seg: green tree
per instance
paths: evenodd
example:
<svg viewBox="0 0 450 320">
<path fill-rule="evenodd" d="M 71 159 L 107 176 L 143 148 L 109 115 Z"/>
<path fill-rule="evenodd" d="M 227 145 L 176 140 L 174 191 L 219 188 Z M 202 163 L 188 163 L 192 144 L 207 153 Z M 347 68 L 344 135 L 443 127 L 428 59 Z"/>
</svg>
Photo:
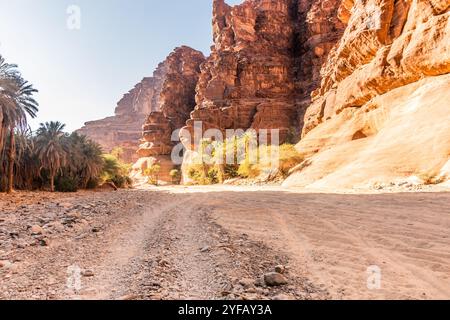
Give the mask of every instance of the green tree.
<svg viewBox="0 0 450 320">
<path fill-rule="evenodd" d="M 65 125 L 59 122 L 51 122 L 41 123 L 39 129 L 37 130 L 36 145 L 36 153 L 41 163 L 41 169 L 45 169 L 48 170 L 50 177 L 50 185 L 51 193 L 55 191 L 54 183 L 56 174 L 67 164 L 68 153 L 67 149 L 64 145 L 64 131 Z"/>
<path fill-rule="evenodd" d="M 176 169 L 172 169 L 169 174 L 172 180 L 172 183 L 175 184 L 180 184 L 181 178 L 181 174 L 180 170 Z"/>
<path fill-rule="evenodd" d="M 90 181 L 97 180 L 101 175 L 104 165 L 104 160 L 102 156 L 102 149 L 100 145 L 84 136 L 73 132 L 69 137 L 65 138 L 69 147 L 69 159 L 66 170 L 69 175 L 78 177 L 80 180 L 80 187 L 84 189 L 86 188 Z"/>
<path fill-rule="evenodd" d="M 27 115 L 34 118 L 38 110 L 38 104 L 33 96 L 37 91 L 32 85 L 22 78 L 15 65 L 9 64 L 0 55 L 0 105 L 1 109 L 0 116 L 1 123 L 0 134 L 0 149 L 3 151 L 6 133 L 9 131 L 8 169 L 8 181 L 7 192 L 10 193 L 13 191 L 14 181 L 14 168 L 16 151 L 15 148 L 15 128 L 24 129 L 27 125 Z"/>
<path fill-rule="evenodd" d="M 115 184 L 117 188 L 122 188 L 130 185 L 133 183 L 129 177 L 130 167 L 126 165 L 119 161 L 116 157 L 111 154 L 104 154 L 103 156 L 104 164 L 101 175 L 101 179 L 105 182 L 111 182 Z"/>
<path fill-rule="evenodd" d="M 115 156 L 119 161 L 122 161 L 122 157 L 124 153 L 124 151 L 122 147 L 116 147 L 111 151 L 111 155 Z"/>
<path fill-rule="evenodd" d="M 161 166 L 157 164 L 153 164 L 152 166 L 146 169 L 144 174 L 149 178 L 149 183 L 154 185 L 158 185 L 159 175 L 161 168 Z"/>
</svg>

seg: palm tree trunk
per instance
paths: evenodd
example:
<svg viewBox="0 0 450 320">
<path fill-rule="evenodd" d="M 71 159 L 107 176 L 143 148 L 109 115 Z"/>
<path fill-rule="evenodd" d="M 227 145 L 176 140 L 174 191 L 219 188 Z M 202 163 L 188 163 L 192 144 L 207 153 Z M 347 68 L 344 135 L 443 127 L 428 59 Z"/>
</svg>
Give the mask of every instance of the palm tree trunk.
<svg viewBox="0 0 450 320">
<path fill-rule="evenodd" d="M 3 138 L 4 140 L 3 133 L 4 135 L 3 125 L 3 121 L 4 115 L 3 117 L 3 112 L 0 112 L 0 150 L 3 150 L 4 145 L 4 141 Z"/>
<path fill-rule="evenodd" d="M 219 163 L 219 183 L 222 184 L 224 183 L 225 179 L 225 166 L 222 162 L 220 165 Z"/>
<path fill-rule="evenodd" d="M 50 186 L 51 192 L 54 192 L 55 191 L 54 182 L 54 175 L 55 177 L 54 173 L 51 173 L 50 182 Z"/>
<path fill-rule="evenodd" d="M 14 127 L 11 127 L 10 132 L 10 145 L 8 157 L 8 182 L 7 193 L 11 193 L 13 192 L 14 180 L 14 172 L 15 152 L 15 142 Z"/>
</svg>

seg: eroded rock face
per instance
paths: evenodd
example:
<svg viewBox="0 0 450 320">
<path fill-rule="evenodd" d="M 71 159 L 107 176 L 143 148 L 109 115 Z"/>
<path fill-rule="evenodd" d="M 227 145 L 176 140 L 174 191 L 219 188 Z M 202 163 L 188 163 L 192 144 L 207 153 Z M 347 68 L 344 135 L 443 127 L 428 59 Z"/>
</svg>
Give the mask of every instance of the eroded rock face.
<svg viewBox="0 0 450 320">
<path fill-rule="evenodd" d="M 115 116 L 110 117 L 100 120 L 88 122 L 80 129 L 76 132 L 87 136 L 100 144 L 103 148 L 105 152 L 111 152 L 115 147 L 120 147 L 124 150 L 123 159 L 128 162 L 132 162 L 138 159 L 136 152 L 138 142 L 141 136 L 141 128 L 145 118 L 151 110 L 151 103 L 157 83 L 154 78 L 145 78 L 139 83 L 118 102 L 115 112 Z"/>
<path fill-rule="evenodd" d="M 313 105 L 308 108 L 305 122 L 304 135 L 316 126 L 347 108 L 357 108 L 362 106 L 373 98 L 397 88 L 417 81 L 425 77 L 441 75 L 450 72 L 449 1 L 419 0 L 379 0 L 357 1 L 348 0 L 343 2 L 339 10 L 341 20 L 348 25 L 339 44 L 332 51 L 322 70 L 322 84 L 313 94 Z"/>
<path fill-rule="evenodd" d="M 176 49 L 158 68 L 154 74 L 154 78 L 158 79 L 161 85 L 154 89 L 154 98 L 150 106 L 150 111 L 142 128 L 143 134 L 142 143 L 139 148 L 138 153 L 140 157 L 147 157 L 161 155 L 170 155 L 173 147 L 172 134 L 175 130 L 182 128 L 185 124 L 195 106 L 195 90 L 200 74 L 200 65 L 206 60 L 202 53 L 187 47 L 182 47 Z"/>
<path fill-rule="evenodd" d="M 224 0 L 213 0 L 213 44 L 211 55 L 201 67 L 201 74 L 197 87 L 196 106 L 182 134 L 182 140 L 188 150 L 194 150 L 199 143 L 194 138 L 195 122 L 201 122 L 203 131 L 210 129 L 220 129 L 224 135 L 227 129 L 240 130 L 278 129 L 281 143 L 294 140 L 300 135 L 304 113 L 311 100 L 311 93 L 320 83 L 320 68 L 333 46 L 339 39 L 345 26 L 337 17 L 339 0 L 248 0 L 239 5 L 233 6 L 227 5 Z M 185 159 L 185 165 L 191 157 L 187 152 Z"/>
<path fill-rule="evenodd" d="M 289 129 L 296 126 L 297 112 L 295 84 L 294 57 L 296 30 L 296 1 L 284 0 L 265 1 L 259 0 L 246 1 L 242 4 L 232 7 L 228 5 L 222 0 L 214 0 L 213 25 L 214 42 L 211 55 L 202 66 L 202 71 L 197 88 L 196 107 L 189 120 L 187 129 L 192 131 L 193 121 L 202 121 L 204 130 L 215 128 L 223 130 L 227 129 L 272 128 L 280 128 L 285 136 Z"/>
<path fill-rule="evenodd" d="M 317 1 L 305 0 L 298 0 L 298 6 L 299 36 L 300 54 L 297 59 L 298 77 L 297 90 L 299 90 L 304 100 L 303 103 L 310 103 L 311 93 L 314 90 L 320 85 L 321 77 L 320 71 L 324 63 L 327 61 L 328 55 L 334 46 L 340 39 L 345 28 L 345 24 L 338 18 L 340 0 L 321 0 Z"/>
<path fill-rule="evenodd" d="M 174 131 L 182 128 L 185 124 L 195 106 L 195 90 L 200 74 L 200 65 L 206 60 L 202 53 L 187 47 L 182 47 L 176 49 L 156 70 L 153 77 L 159 85 L 154 88 L 153 95 L 150 105 L 150 111 L 142 128 L 142 135 L 141 144 L 137 152 L 139 159 L 133 167 L 132 177 L 137 181 L 143 181 L 145 170 L 156 164 L 161 168 L 157 178 L 162 182 L 170 183 L 172 179 L 169 174 L 172 169 L 175 169 L 175 165 L 171 160 L 170 156 L 175 143 L 172 139 Z"/>
<path fill-rule="evenodd" d="M 102 145 L 105 151 L 109 152 L 116 147 L 122 147 L 124 151 L 124 160 L 128 162 L 134 162 L 140 157 L 144 157 L 169 154 L 172 147 L 170 139 L 172 132 L 175 128 L 181 128 L 195 105 L 195 88 L 198 78 L 199 66 L 205 59 L 202 53 L 188 47 L 184 46 L 174 50 L 158 67 L 152 77 L 145 78 L 120 100 L 115 111 L 115 116 L 97 121 L 89 122 L 77 132 L 88 136 Z M 140 139 L 143 138 L 143 144 L 138 148 Z"/>
<path fill-rule="evenodd" d="M 344 24 L 337 19 L 337 11 L 339 0 L 308 1 L 304 0 L 248 0 L 237 6 L 229 6 L 222 0 L 214 0 L 213 27 L 214 42 L 211 55 L 202 66 L 202 71 L 197 88 L 196 107 L 187 124 L 187 128 L 192 134 L 194 121 L 202 121 L 204 130 L 215 128 L 223 130 L 230 129 L 279 129 L 282 142 L 302 127 L 298 120 L 303 118 L 305 107 L 310 103 L 310 94 L 320 81 L 320 68 L 332 47 L 336 43 L 344 29 Z"/>
<path fill-rule="evenodd" d="M 424 182 L 434 180 L 448 163 L 450 152 L 450 117 L 448 112 L 450 59 L 450 3 L 445 0 L 343 0 L 338 11 L 338 18 L 347 25 L 343 36 L 333 49 L 321 70 L 321 85 L 314 91 L 312 101 L 306 112 L 303 137 L 297 148 L 307 159 L 286 182 L 286 186 L 341 187 L 362 187 L 378 183 L 387 184 L 413 176 Z"/>
</svg>

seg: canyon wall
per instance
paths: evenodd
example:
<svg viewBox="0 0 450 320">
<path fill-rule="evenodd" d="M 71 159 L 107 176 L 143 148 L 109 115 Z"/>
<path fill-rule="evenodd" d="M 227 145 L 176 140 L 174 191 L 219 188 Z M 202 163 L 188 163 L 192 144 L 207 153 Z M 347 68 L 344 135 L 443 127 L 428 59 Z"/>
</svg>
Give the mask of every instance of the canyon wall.
<svg viewBox="0 0 450 320">
<path fill-rule="evenodd" d="M 115 148 L 120 146 L 123 150 L 123 160 L 130 163 L 136 161 L 138 157 L 136 153 L 138 142 L 141 136 L 141 128 L 145 118 L 150 113 L 150 105 L 149 101 L 152 99 L 155 88 L 158 84 L 156 78 L 145 78 L 140 82 L 134 88 L 124 95 L 117 105 L 114 116 L 100 120 L 88 122 L 81 129 L 77 130 L 78 133 L 85 135 L 100 144 L 105 152 L 110 152 Z"/>
<path fill-rule="evenodd" d="M 121 147 L 124 151 L 123 159 L 127 162 L 135 162 L 140 159 L 156 155 L 169 155 L 172 145 L 170 140 L 172 132 L 175 128 L 181 128 L 195 105 L 195 87 L 198 80 L 199 66 L 205 59 L 202 53 L 185 46 L 176 49 L 160 64 L 151 77 L 145 78 L 139 83 L 119 101 L 115 111 L 115 116 L 101 120 L 89 122 L 82 128 L 78 132 L 87 136 L 101 144 L 105 151 L 109 152 L 116 147 Z M 139 148 L 139 141 L 143 142 Z"/>
<path fill-rule="evenodd" d="M 204 130 L 214 128 L 222 130 L 231 129 L 263 129 L 278 128 L 282 131 L 283 138 L 287 137 L 289 131 L 297 127 L 298 112 L 297 101 L 298 94 L 295 88 L 295 39 L 297 30 L 296 1 L 286 0 L 262 1 L 258 0 L 246 1 L 242 4 L 232 7 L 226 4 L 224 0 L 213 0 L 213 44 L 211 54 L 203 66 L 197 89 L 195 109 L 187 123 L 186 129 L 192 133 L 194 121 L 202 121 Z"/>
<path fill-rule="evenodd" d="M 319 85 L 321 78 L 320 70 L 334 44 L 339 40 L 346 26 L 337 17 L 340 0 L 248 0 L 237 6 L 228 6 L 224 0 L 213 0 L 213 44 L 211 55 L 202 66 L 202 71 L 197 88 L 196 107 L 188 123 L 187 129 L 192 130 L 194 121 L 202 121 L 205 130 L 210 128 L 227 129 L 279 129 L 281 141 L 291 140 L 302 127 L 304 111 L 310 102 L 311 92 Z"/>
<path fill-rule="evenodd" d="M 194 124 L 201 121 L 203 131 L 213 128 L 224 132 L 228 129 L 280 129 L 281 142 L 298 142 L 296 148 L 306 161 L 295 167 L 283 185 L 301 187 L 368 188 L 407 183 L 436 183 L 449 180 L 450 172 L 450 115 L 448 111 L 450 58 L 450 43 L 449 0 L 246 0 L 241 5 L 230 6 L 223 0 L 213 0 L 213 43 L 210 56 L 205 59 L 201 53 L 186 47 L 177 48 L 156 70 L 153 77 L 145 79 L 119 102 L 115 117 L 89 123 L 80 131 L 102 143 L 107 150 L 121 145 L 132 160 L 139 159 L 134 168 L 136 176 L 142 175 L 145 169 L 156 163 L 161 164 L 165 181 L 172 166 L 170 154 L 174 145 L 170 138 L 174 130 L 183 127 L 181 138 L 186 147 L 184 168 L 196 153 L 191 150 L 199 141 L 193 141 Z"/>
<path fill-rule="evenodd" d="M 284 185 L 316 188 L 335 187 L 370 187 L 383 188 L 399 184 L 441 183 L 450 178 L 450 114 L 449 110 L 450 86 L 450 1 L 443 0 L 343 0 L 336 16 L 347 26 L 341 39 L 332 49 L 321 70 L 321 84 L 312 94 L 312 102 L 305 114 L 302 139 L 296 148 L 305 156 L 305 162 L 298 166 Z"/>
<path fill-rule="evenodd" d="M 311 91 L 316 88 L 320 80 L 320 68 L 334 44 L 338 41 L 344 29 L 344 24 L 336 18 L 338 0 L 320 0 L 315 2 L 302 0 L 248 0 L 239 5 L 230 6 L 223 0 L 213 0 L 213 44 L 211 54 L 201 68 L 201 74 L 197 87 L 196 106 L 182 133 L 182 137 L 191 136 L 190 140 L 182 140 L 188 150 L 185 157 L 185 165 L 192 157 L 190 151 L 199 143 L 193 139 L 195 122 L 201 122 L 203 131 L 214 128 L 219 129 L 224 133 L 228 129 L 241 130 L 279 129 L 281 142 L 290 142 L 297 141 L 301 131 L 304 113 L 311 100 Z"/>
<path fill-rule="evenodd" d="M 150 110 L 142 127 L 142 135 L 141 144 L 137 152 L 139 159 L 133 167 L 133 173 L 132 175 L 135 180 L 142 180 L 145 170 L 156 164 L 160 166 L 160 171 L 156 177 L 160 182 L 171 183 L 172 179 L 169 172 L 176 167 L 171 158 L 172 150 L 175 144 L 172 138 L 173 133 L 177 130 L 182 128 L 185 124 L 195 106 L 195 90 L 200 74 L 200 65 L 206 60 L 202 53 L 185 46 L 178 48 L 161 63 L 155 72 L 154 77 L 161 85 L 154 89 L 154 97 L 150 104 Z"/>
</svg>

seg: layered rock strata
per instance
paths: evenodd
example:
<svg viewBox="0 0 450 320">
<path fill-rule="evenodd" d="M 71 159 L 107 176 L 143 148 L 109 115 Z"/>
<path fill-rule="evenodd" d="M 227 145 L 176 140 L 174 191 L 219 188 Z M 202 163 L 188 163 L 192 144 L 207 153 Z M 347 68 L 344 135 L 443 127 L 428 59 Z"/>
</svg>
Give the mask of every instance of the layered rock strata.
<svg viewBox="0 0 450 320">
<path fill-rule="evenodd" d="M 284 139 L 292 128 L 297 127 L 297 92 L 295 88 L 295 43 L 297 28 L 297 12 L 296 1 L 286 0 L 249 0 L 240 5 L 231 7 L 222 0 L 213 0 L 213 31 L 214 43 L 210 57 L 202 66 L 202 70 L 197 89 L 195 109 L 187 123 L 187 129 L 192 133 L 194 121 L 202 121 L 204 130 L 214 128 L 222 130 L 231 129 L 280 129 Z"/>
<path fill-rule="evenodd" d="M 445 0 L 368 0 L 362 1 L 344 0 L 339 8 L 338 17 L 347 27 L 339 42 L 332 50 L 321 71 L 321 84 L 311 97 L 313 101 L 306 112 L 302 141 L 296 147 L 307 159 L 286 182 L 285 186 L 336 187 L 353 187 L 382 186 L 411 181 L 415 183 L 438 183 L 449 179 L 449 174 L 444 172 L 448 166 L 450 155 L 450 113 L 448 112 L 450 59 L 450 3 Z"/>
<path fill-rule="evenodd" d="M 80 129 L 76 132 L 87 136 L 100 144 L 105 152 L 111 152 L 114 148 L 119 147 L 123 149 L 123 160 L 130 163 L 136 161 L 138 157 L 136 153 L 137 147 L 137 143 L 141 136 L 141 128 L 145 118 L 151 112 L 151 105 L 150 101 L 158 84 L 156 79 L 152 78 L 145 78 L 140 82 L 134 88 L 124 95 L 117 105 L 114 116 L 100 120 L 88 122 Z"/>
<path fill-rule="evenodd" d="M 188 47 L 184 46 L 175 49 L 157 68 L 152 77 L 145 78 L 119 101 L 114 116 L 102 120 L 89 122 L 77 132 L 86 135 L 101 144 L 105 151 L 109 152 L 116 147 L 120 147 L 124 150 L 123 159 L 128 162 L 135 162 L 139 159 L 157 156 L 165 156 L 170 154 L 172 147 L 171 136 L 174 129 L 183 127 L 195 105 L 195 87 L 197 83 L 199 74 L 199 66 L 205 59 L 202 53 Z M 140 147 L 138 141 L 142 141 Z"/>
<path fill-rule="evenodd" d="M 202 72 L 197 86 L 196 106 L 186 127 L 182 133 L 182 137 L 190 136 L 190 140 L 184 140 L 187 149 L 195 149 L 199 142 L 193 140 L 195 122 L 201 122 L 203 131 L 210 129 L 218 129 L 224 133 L 227 129 L 242 130 L 254 129 L 258 132 L 262 129 L 278 129 L 280 142 L 295 141 L 300 134 L 304 112 L 311 100 L 311 92 L 320 82 L 320 68 L 334 44 L 339 40 L 345 26 L 337 17 L 338 0 L 321 0 L 317 1 L 295 0 L 248 0 L 239 5 L 233 6 L 227 5 L 224 0 L 213 0 L 213 44 L 211 55 L 201 67 Z M 187 152 L 185 162 L 193 157 Z"/>
<path fill-rule="evenodd" d="M 148 105 L 150 111 L 145 118 L 145 122 L 142 127 L 142 142 L 137 151 L 139 159 L 134 166 L 134 177 L 142 176 L 146 169 L 154 165 L 160 165 L 160 171 L 158 174 L 158 179 L 164 182 L 171 182 L 170 171 L 176 167 L 171 159 L 171 153 L 175 143 L 172 138 L 173 134 L 177 129 L 181 129 L 185 124 L 195 106 L 195 90 L 200 74 L 200 65 L 206 60 L 202 53 L 185 46 L 176 49 L 172 54 L 170 54 L 164 62 L 160 64 L 154 73 L 153 78 L 158 85 L 154 87 L 151 98 Z"/>
</svg>

